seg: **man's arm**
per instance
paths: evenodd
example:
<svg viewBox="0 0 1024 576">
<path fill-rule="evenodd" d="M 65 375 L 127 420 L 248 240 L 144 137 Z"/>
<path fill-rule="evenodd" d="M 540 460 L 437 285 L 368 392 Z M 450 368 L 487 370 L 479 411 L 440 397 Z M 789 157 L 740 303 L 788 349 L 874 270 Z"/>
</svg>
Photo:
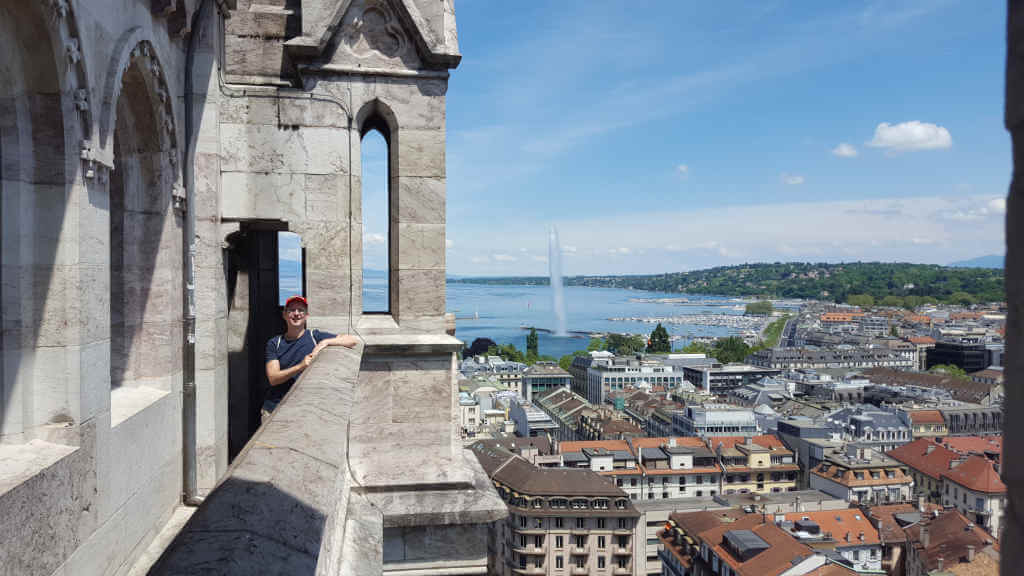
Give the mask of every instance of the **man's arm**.
<svg viewBox="0 0 1024 576">
<path fill-rule="evenodd" d="M 266 363 L 266 372 L 270 386 L 276 386 L 285 383 L 300 373 L 311 364 L 315 354 L 311 353 L 304 358 L 303 362 L 289 368 L 282 370 L 280 367 L 280 363 L 278 359 L 271 360 Z"/>
<path fill-rule="evenodd" d="M 343 334 L 319 341 L 313 351 L 314 356 L 327 346 L 340 345 L 349 348 L 353 348 L 358 344 L 358 340 L 354 336 L 347 334 Z"/>
</svg>

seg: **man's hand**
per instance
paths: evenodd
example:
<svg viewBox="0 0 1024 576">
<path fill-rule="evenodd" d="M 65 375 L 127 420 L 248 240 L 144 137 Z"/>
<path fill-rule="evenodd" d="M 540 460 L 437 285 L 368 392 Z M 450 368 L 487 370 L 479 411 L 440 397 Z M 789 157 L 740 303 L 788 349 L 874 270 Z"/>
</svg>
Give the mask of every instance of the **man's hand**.
<svg viewBox="0 0 1024 576">
<path fill-rule="evenodd" d="M 312 353 L 308 354 L 304 359 L 303 365 L 307 369 L 312 363 L 319 351 L 319 350 L 315 349 Z"/>
</svg>

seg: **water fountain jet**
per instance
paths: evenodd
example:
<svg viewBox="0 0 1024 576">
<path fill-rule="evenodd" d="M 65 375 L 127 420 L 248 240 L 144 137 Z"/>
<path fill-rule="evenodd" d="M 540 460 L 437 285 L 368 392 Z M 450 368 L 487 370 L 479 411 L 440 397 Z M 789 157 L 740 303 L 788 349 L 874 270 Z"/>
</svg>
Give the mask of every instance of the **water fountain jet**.
<svg viewBox="0 0 1024 576">
<path fill-rule="evenodd" d="M 556 321 L 554 336 L 567 336 L 566 313 L 562 277 L 560 244 L 556 227 L 552 226 L 549 232 L 549 265 L 550 283 L 552 290 L 553 308 Z"/>
</svg>

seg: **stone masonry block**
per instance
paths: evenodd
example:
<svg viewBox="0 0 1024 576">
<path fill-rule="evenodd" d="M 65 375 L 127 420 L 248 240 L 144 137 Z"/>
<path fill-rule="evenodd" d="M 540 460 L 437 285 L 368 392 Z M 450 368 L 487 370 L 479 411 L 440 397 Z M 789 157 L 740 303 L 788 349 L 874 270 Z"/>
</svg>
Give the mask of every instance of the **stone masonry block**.
<svg viewBox="0 0 1024 576">
<path fill-rule="evenodd" d="M 304 177 L 304 190 L 306 201 L 305 219 L 312 221 L 347 221 L 349 212 L 348 176 L 341 174 L 319 175 L 309 174 Z"/>
<path fill-rule="evenodd" d="M 436 177 L 398 177 L 398 222 L 405 223 L 442 224 L 446 222 L 445 188 L 447 183 L 444 178 Z"/>
<path fill-rule="evenodd" d="M 445 133 L 440 130 L 411 130 L 401 130 L 398 136 L 398 155 L 399 177 L 415 176 L 426 177 L 445 177 Z"/>
<path fill-rule="evenodd" d="M 445 224 L 440 224 L 398 223 L 398 258 L 397 265 L 400 270 L 444 268 L 445 262 Z"/>
<path fill-rule="evenodd" d="M 397 275 L 398 298 L 397 305 L 400 324 L 403 316 L 426 316 L 443 315 L 445 311 L 445 274 L 442 268 L 432 270 L 398 270 Z"/>
<path fill-rule="evenodd" d="M 219 119 L 221 123 L 234 124 L 269 125 L 278 126 L 278 108 L 276 99 L 257 96 L 247 97 L 225 98 L 219 102 Z"/>
<path fill-rule="evenodd" d="M 221 124 L 221 144 L 222 170 L 226 172 L 264 172 L 326 174 L 346 173 L 348 169 L 348 144 L 346 130 L 334 128 L 292 128 L 258 125 Z"/>
<path fill-rule="evenodd" d="M 305 185 L 307 176 L 303 174 L 285 173 L 225 172 L 222 178 L 222 216 L 226 218 L 253 219 L 265 218 L 270 219 L 280 219 L 291 222 L 304 219 L 306 208 Z"/>
<path fill-rule="evenodd" d="M 297 125 L 307 127 L 330 127 L 346 129 L 348 124 L 347 113 L 337 102 L 321 98 L 299 97 L 301 98 L 282 98 L 278 100 L 279 116 L 279 124 L 284 125 Z"/>
</svg>

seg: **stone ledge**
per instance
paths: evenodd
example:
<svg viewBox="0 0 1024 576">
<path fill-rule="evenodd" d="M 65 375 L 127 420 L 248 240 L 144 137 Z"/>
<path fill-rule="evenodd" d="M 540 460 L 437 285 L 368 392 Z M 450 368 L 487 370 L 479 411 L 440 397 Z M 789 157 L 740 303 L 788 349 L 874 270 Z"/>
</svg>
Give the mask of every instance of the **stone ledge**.
<svg viewBox="0 0 1024 576">
<path fill-rule="evenodd" d="M 460 351 L 464 343 L 454 337 L 443 334 L 366 334 L 361 335 L 365 343 L 365 350 L 367 355 L 414 354 L 446 354 Z"/>
<path fill-rule="evenodd" d="M 8 492 L 61 460 L 76 451 L 76 447 L 52 443 L 36 439 L 24 444 L 0 444 L 0 496 Z"/>
<path fill-rule="evenodd" d="M 328 518 L 338 513 L 338 479 L 347 467 L 347 428 L 362 352 L 361 346 L 351 350 L 340 347 L 331 347 L 324 350 L 310 368 L 306 370 L 269 420 L 264 423 L 232 464 L 225 477 L 214 489 L 156 563 L 149 574 L 313 574 L 317 566 Z"/>
</svg>

